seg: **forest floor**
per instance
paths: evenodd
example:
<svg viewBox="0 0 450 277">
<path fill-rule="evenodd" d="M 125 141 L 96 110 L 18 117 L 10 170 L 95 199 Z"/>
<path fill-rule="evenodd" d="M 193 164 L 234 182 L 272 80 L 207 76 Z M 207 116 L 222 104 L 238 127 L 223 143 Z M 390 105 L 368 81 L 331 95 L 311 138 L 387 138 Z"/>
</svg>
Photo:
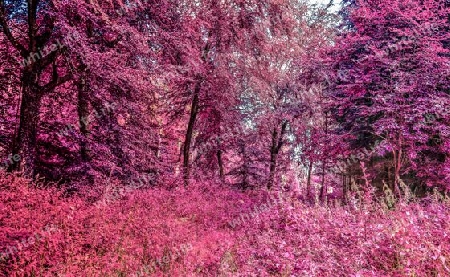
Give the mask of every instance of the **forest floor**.
<svg viewBox="0 0 450 277">
<path fill-rule="evenodd" d="M 343 207 L 308 206 L 300 202 L 293 193 L 242 192 L 211 183 L 170 190 L 161 189 L 142 189 L 123 194 L 117 199 L 94 205 L 92 195 L 64 197 L 55 189 L 37 189 L 18 177 L 0 176 L 1 199 L 0 236 L 0 250 L 4 251 L 0 263 L 2 276 L 450 276 L 449 203 L 438 199 L 397 203 L 392 208 L 376 203 L 356 204 Z"/>
</svg>

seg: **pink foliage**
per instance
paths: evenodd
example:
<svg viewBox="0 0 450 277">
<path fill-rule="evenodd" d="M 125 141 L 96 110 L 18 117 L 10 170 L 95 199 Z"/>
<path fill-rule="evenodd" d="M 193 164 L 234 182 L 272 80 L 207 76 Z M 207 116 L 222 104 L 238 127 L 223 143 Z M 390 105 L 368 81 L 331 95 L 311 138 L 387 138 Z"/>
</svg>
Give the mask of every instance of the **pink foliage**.
<svg viewBox="0 0 450 277">
<path fill-rule="evenodd" d="M 221 274 L 232 276 L 270 276 L 274 275 L 317 276 L 440 276 L 450 274 L 450 226 L 447 221 L 450 211 L 448 204 L 440 204 L 434 201 L 427 204 L 414 203 L 397 205 L 396 209 L 389 211 L 374 203 L 353 210 L 350 205 L 344 208 L 311 207 L 300 203 L 293 193 L 281 192 L 275 205 L 266 205 L 270 195 L 261 192 L 245 193 L 223 188 L 216 184 L 193 184 L 189 190 L 179 188 L 173 192 L 162 189 L 148 189 L 132 192 L 121 199 L 104 206 L 95 206 L 79 197 L 64 198 L 51 189 L 37 189 L 29 187 L 27 182 L 16 177 L 1 175 L 2 221 L 1 237 L 1 250 L 44 228 L 45 224 L 52 224 L 53 229 L 27 248 L 17 251 L 11 258 L 1 262 L 3 275 L 56 274 L 63 276 L 113 276 L 119 274 L 130 276 L 152 272 L 158 276 L 169 274 L 173 276 L 217 276 Z M 233 228 L 228 223 L 243 213 L 250 213 L 257 207 L 264 207 L 261 212 Z"/>
<path fill-rule="evenodd" d="M 343 0 L 341 13 L 332 11 L 333 1 L 328 5 L 315 5 L 305 1 L 281 0 L 68 0 L 0 0 L 0 276 L 409 276 L 450 276 L 449 200 L 450 178 L 450 74 L 450 2 L 446 0 Z"/>
</svg>

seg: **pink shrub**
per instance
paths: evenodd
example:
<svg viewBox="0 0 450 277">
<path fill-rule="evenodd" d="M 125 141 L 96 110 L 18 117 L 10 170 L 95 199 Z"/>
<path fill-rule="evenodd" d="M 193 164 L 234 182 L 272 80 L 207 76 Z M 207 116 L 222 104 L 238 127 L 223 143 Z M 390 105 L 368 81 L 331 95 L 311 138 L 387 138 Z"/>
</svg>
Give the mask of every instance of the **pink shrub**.
<svg viewBox="0 0 450 277">
<path fill-rule="evenodd" d="M 353 211 L 340 207 L 332 208 L 305 206 L 289 193 L 282 193 L 282 200 L 267 206 L 270 196 L 265 192 L 252 192 L 244 193 L 224 188 L 215 184 L 193 184 L 189 189 L 177 188 L 173 191 L 161 189 L 142 189 L 133 191 L 110 203 L 96 206 L 79 196 L 64 198 L 55 189 L 39 189 L 30 187 L 26 181 L 9 175 L 1 175 L 1 252 L 23 240 L 39 233 L 35 240 L 0 262 L 3 276 L 110 276 L 345 276 L 445 276 L 450 274 L 449 208 L 447 204 L 433 202 L 427 205 L 411 204 L 399 204 L 395 210 L 388 211 L 375 204 Z M 247 212 L 254 214 L 234 228 L 228 223 Z M 54 227 L 46 231 L 46 225 Z M 256 206 L 259 212 L 254 212 Z"/>
<path fill-rule="evenodd" d="M 449 205 L 435 203 L 424 206 L 417 204 L 400 204 L 395 211 L 386 211 L 380 206 L 373 204 L 370 209 L 350 212 L 344 208 L 307 207 L 293 200 L 289 205 L 282 206 L 273 211 L 265 213 L 258 219 L 247 224 L 243 227 L 238 239 L 240 247 L 236 254 L 239 261 L 239 276 L 375 276 L 448 276 L 450 272 L 450 241 L 449 237 L 450 227 L 446 219 L 450 214 Z"/>
</svg>

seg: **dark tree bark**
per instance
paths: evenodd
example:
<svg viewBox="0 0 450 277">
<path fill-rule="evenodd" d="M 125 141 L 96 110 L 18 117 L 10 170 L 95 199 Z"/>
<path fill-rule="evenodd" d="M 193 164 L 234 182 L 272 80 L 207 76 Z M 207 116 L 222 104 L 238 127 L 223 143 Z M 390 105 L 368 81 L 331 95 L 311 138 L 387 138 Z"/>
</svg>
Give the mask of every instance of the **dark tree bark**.
<svg viewBox="0 0 450 277">
<path fill-rule="evenodd" d="M 246 148 L 246 146 L 244 142 L 242 142 L 241 145 L 241 152 L 243 157 L 243 161 L 242 178 L 243 178 L 242 183 L 242 189 L 245 190 L 250 187 L 249 184 L 249 165 L 250 163 Z"/>
<path fill-rule="evenodd" d="M 195 87 L 193 98 L 191 105 L 190 118 L 189 117 L 188 127 L 186 132 L 183 150 L 183 158 L 184 180 L 185 186 L 189 185 L 190 171 L 190 150 L 194 128 L 197 117 L 199 105 L 199 95 L 201 87 L 201 80 L 198 80 Z"/>
<path fill-rule="evenodd" d="M 82 73 L 79 81 L 77 85 L 78 91 L 78 96 L 77 94 L 78 101 L 77 108 L 80 128 L 80 132 L 82 136 L 80 140 L 80 152 L 81 158 L 83 162 L 88 162 L 90 159 L 90 151 L 88 142 L 89 136 L 89 98 L 88 100 L 89 94 L 88 92 L 89 88 L 88 79 L 89 73 L 86 68 Z"/>
<path fill-rule="evenodd" d="M 39 122 L 39 114 L 42 96 L 41 94 L 37 92 L 34 86 L 37 82 L 38 74 L 28 70 L 23 73 L 22 82 L 22 96 L 20 106 L 20 111 L 19 126 L 13 142 L 13 147 L 12 151 L 13 155 L 20 155 L 21 159 L 20 162 L 13 164 L 11 168 L 13 170 L 18 170 L 23 171 L 26 177 L 34 177 L 35 173 L 35 168 L 37 156 L 36 137 L 37 139 L 37 130 Z"/>
<path fill-rule="evenodd" d="M 308 169 L 307 180 L 306 188 L 307 192 L 307 196 L 306 194 L 308 200 L 310 200 L 311 192 L 311 179 L 313 163 L 311 160 L 309 163 Z"/>
<path fill-rule="evenodd" d="M 343 194 L 343 205 L 346 205 L 347 203 L 348 188 L 347 183 L 347 179 L 345 174 L 340 175 L 342 176 L 342 180 Z"/>
<path fill-rule="evenodd" d="M 327 150 L 326 152 L 328 145 L 327 147 L 328 137 L 328 113 L 325 113 L 325 143 L 323 147 L 324 151 L 322 161 L 322 175 L 320 193 L 320 200 L 323 201 L 324 201 L 325 193 L 325 177 L 326 173 L 325 172 L 327 159 L 326 154 L 327 156 Z"/>
<path fill-rule="evenodd" d="M 46 85 L 42 87 L 38 85 L 39 79 L 39 70 L 36 70 L 34 65 L 31 69 L 25 69 L 22 78 L 22 94 L 20 106 L 20 111 L 19 126 L 13 142 L 13 155 L 19 154 L 21 158 L 20 162 L 13 165 L 12 169 L 23 171 L 25 176 L 33 179 L 35 175 L 36 163 L 38 157 L 36 139 L 37 141 L 37 131 L 39 123 L 40 111 L 42 97 L 47 93 L 54 90 L 56 87 L 70 79 L 69 75 L 62 78 L 58 78 L 56 71 L 57 69 L 55 64 L 53 64 L 53 80 Z"/>
<path fill-rule="evenodd" d="M 270 160 L 269 179 L 267 187 L 270 191 L 274 183 L 275 176 L 279 152 L 283 144 L 283 138 L 287 127 L 288 121 L 284 121 L 282 124 L 280 133 L 278 136 L 278 131 L 275 127 L 272 133 L 272 144 L 270 153 L 271 157 Z"/>
<path fill-rule="evenodd" d="M 33 178 L 36 172 L 37 152 L 36 144 L 39 121 L 41 101 L 44 95 L 53 91 L 56 87 L 70 79 L 70 74 L 60 78 L 57 73 L 57 69 L 56 60 L 60 51 L 55 51 L 43 57 L 39 55 L 40 51 L 49 41 L 52 33 L 53 26 L 53 22 L 50 21 L 46 29 L 51 31 L 46 31 L 39 35 L 37 32 L 40 26 L 37 26 L 37 13 L 39 0 L 27 0 L 27 14 L 26 18 L 28 31 L 27 33 L 28 45 L 27 49 L 14 38 L 13 33 L 10 29 L 8 23 L 8 16 L 6 12 L 4 0 L 0 0 L 0 24 L 2 31 L 8 40 L 19 53 L 22 58 L 29 62 L 24 62 L 24 68 L 22 72 L 21 84 L 22 90 L 20 108 L 19 125 L 12 144 L 12 148 L 13 155 L 19 154 L 21 158 L 20 162 L 13 165 L 11 169 L 16 170 L 23 170 L 25 177 Z M 53 67 L 52 80 L 43 86 L 39 85 L 41 73 L 50 65 Z"/>
<path fill-rule="evenodd" d="M 224 167 L 222 157 L 222 150 L 219 149 L 217 152 L 217 156 L 219 168 L 219 175 L 222 182 L 224 181 Z"/>
</svg>

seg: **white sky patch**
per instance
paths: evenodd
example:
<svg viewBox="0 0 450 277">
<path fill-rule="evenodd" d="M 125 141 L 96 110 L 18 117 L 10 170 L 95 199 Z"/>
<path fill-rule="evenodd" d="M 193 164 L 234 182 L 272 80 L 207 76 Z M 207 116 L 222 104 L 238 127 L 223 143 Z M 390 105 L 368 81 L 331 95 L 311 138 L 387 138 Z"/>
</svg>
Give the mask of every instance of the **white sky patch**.
<svg viewBox="0 0 450 277">
<path fill-rule="evenodd" d="M 324 6 L 329 4 L 330 2 L 330 0 L 310 0 L 308 1 L 312 4 L 324 5 Z M 341 5 L 341 1 L 339 0 L 334 0 L 333 3 L 333 7 L 331 9 L 332 12 L 336 12 L 340 9 Z"/>
</svg>

